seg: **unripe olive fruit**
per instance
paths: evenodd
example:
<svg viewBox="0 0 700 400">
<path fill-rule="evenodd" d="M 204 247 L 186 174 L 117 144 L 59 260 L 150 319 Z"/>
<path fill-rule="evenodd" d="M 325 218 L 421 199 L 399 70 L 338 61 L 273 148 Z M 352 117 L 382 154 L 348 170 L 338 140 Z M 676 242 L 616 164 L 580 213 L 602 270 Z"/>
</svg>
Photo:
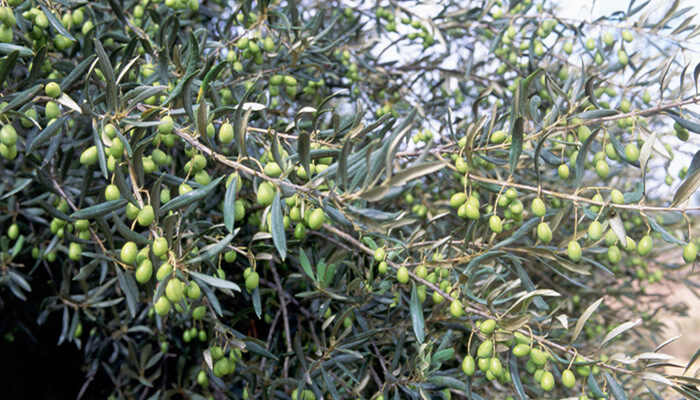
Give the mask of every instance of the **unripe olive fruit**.
<svg viewBox="0 0 700 400">
<path fill-rule="evenodd" d="M 13 146 L 16 144 L 18 137 L 17 133 L 13 126 L 8 124 L 3 126 L 0 130 L 0 143 L 8 147 Z"/>
<path fill-rule="evenodd" d="M 397 270 L 396 276 L 399 283 L 404 284 L 408 283 L 409 279 L 409 272 L 407 268 L 403 266 Z"/>
<path fill-rule="evenodd" d="M 605 160 L 600 160 L 596 161 L 595 167 L 597 175 L 602 179 L 606 179 L 608 177 L 609 173 L 610 172 L 609 167 Z"/>
<path fill-rule="evenodd" d="M 132 220 L 137 218 L 140 210 L 132 203 L 127 203 L 125 213 L 127 217 L 128 218 Z"/>
<path fill-rule="evenodd" d="M 637 245 L 637 252 L 640 256 L 644 256 L 649 254 L 652 251 L 653 247 L 653 242 L 651 236 L 647 235 L 646 235 L 642 237 Z"/>
<path fill-rule="evenodd" d="M 464 207 L 464 213 L 467 218 L 474 220 L 478 219 L 480 214 L 478 206 L 475 206 L 472 202 L 468 202 L 463 205 Z"/>
<path fill-rule="evenodd" d="M 271 205 L 274 199 L 276 190 L 272 184 L 268 182 L 262 182 L 258 188 L 257 195 L 257 202 L 263 206 L 267 206 Z"/>
<path fill-rule="evenodd" d="M 209 381 L 205 371 L 199 371 L 198 375 L 197 376 L 197 383 L 201 386 L 205 388 L 208 387 L 209 383 Z"/>
<path fill-rule="evenodd" d="M 146 259 L 141 262 L 137 268 L 135 272 L 135 277 L 138 283 L 144 284 L 149 281 L 151 277 L 153 272 L 153 268 L 152 264 L 150 260 Z"/>
<path fill-rule="evenodd" d="M 15 223 L 13 223 L 8 229 L 7 233 L 8 237 L 12 240 L 16 240 L 18 238 L 19 234 L 19 226 Z"/>
<path fill-rule="evenodd" d="M 622 193 L 618 190 L 616 189 L 612 189 L 611 194 L 611 201 L 615 204 L 624 204 L 624 197 Z"/>
<path fill-rule="evenodd" d="M 124 152 L 124 146 L 120 138 L 117 137 L 112 140 L 112 144 L 109 148 L 109 151 L 110 155 L 116 159 L 120 159 L 123 156 Z"/>
<path fill-rule="evenodd" d="M 691 241 L 683 247 L 682 255 L 683 259 L 686 263 L 691 263 L 696 259 L 697 255 L 697 247 L 694 242 Z"/>
<path fill-rule="evenodd" d="M 591 134 L 591 129 L 584 125 L 580 126 L 577 130 L 577 136 L 580 142 L 583 143 L 589 138 Z"/>
<path fill-rule="evenodd" d="M 546 244 L 550 243 L 552 239 L 552 234 L 551 230 L 549 226 L 546 222 L 542 222 L 538 224 L 537 231 L 537 235 L 540 241 L 541 241 Z"/>
<path fill-rule="evenodd" d="M 492 374 L 496 376 L 500 376 L 503 371 L 502 365 L 500 361 L 497 357 L 494 357 L 490 359 L 489 364 L 489 370 Z"/>
<path fill-rule="evenodd" d="M 173 270 L 173 266 L 170 263 L 166 262 L 161 265 L 157 271 L 156 276 L 157 281 L 161 281 L 171 274 Z"/>
<path fill-rule="evenodd" d="M 546 211 L 546 207 L 544 202 L 540 197 L 536 197 L 533 201 L 531 206 L 533 214 L 539 217 L 541 217 L 545 215 Z"/>
<path fill-rule="evenodd" d="M 564 52 L 568 55 L 570 55 L 571 54 L 573 50 L 573 46 L 571 42 L 566 42 L 563 47 Z"/>
<path fill-rule="evenodd" d="M 265 174 L 271 177 L 275 178 L 279 177 L 282 173 L 282 171 L 279 165 L 275 162 L 269 162 L 265 165 L 264 170 Z"/>
<path fill-rule="evenodd" d="M 480 325 L 479 329 L 483 334 L 488 335 L 492 334 L 495 331 L 497 323 L 492 319 L 488 319 L 484 321 Z"/>
<path fill-rule="evenodd" d="M 148 226 L 154 221 L 155 217 L 153 207 L 150 205 L 145 205 L 139 212 L 137 217 L 139 225 L 144 226 Z"/>
<path fill-rule="evenodd" d="M 61 112 L 61 110 L 58 104 L 52 101 L 50 101 L 46 103 L 45 108 L 45 116 L 47 119 L 52 120 L 58 116 Z"/>
<path fill-rule="evenodd" d="M 158 300 L 154 305 L 155 311 L 159 316 L 163 316 L 165 315 L 169 312 L 170 308 L 170 301 L 165 297 L 167 296 L 161 296 Z"/>
<path fill-rule="evenodd" d="M 90 224 L 88 220 L 84 219 L 79 219 L 74 223 L 75 229 L 79 231 L 84 231 L 88 229 Z"/>
<path fill-rule="evenodd" d="M 304 238 L 306 234 L 306 229 L 304 224 L 303 223 L 299 223 L 295 226 L 294 233 L 294 237 L 298 240 L 300 240 Z"/>
<path fill-rule="evenodd" d="M 565 164 L 560 164 L 558 168 L 557 169 L 557 173 L 561 179 L 569 179 L 570 172 L 569 170 L 569 166 Z"/>
<path fill-rule="evenodd" d="M 374 251 L 374 259 L 379 262 L 384 260 L 386 256 L 386 254 L 384 248 L 380 247 Z"/>
<path fill-rule="evenodd" d="M 493 233 L 501 233 L 503 229 L 503 226 L 502 221 L 500 217 L 496 215 L 492 215 L 489 219 L 489 227 Z"/>
<path fill-rule="evenodd" d="M 625 148 L 625 157 L 627 161 L 632 162 L 636 162 L 639 158 L 640 152 L 638 147 L 633 143 L 628 143 L 626 147 Z"/>
<path fill-rule="evenodd" d="M 458 300 L 453 300 L 450 305 L 450 313 L 453 317 L 458 318 L 462 316 L 463 314 L 463 308 L 462 303 Z"/>
<path fill-rule="evenodd" d="M 572 371 L 568 369 L 567 369 L 563 371 L 561 375 L 562 383 L 565 387 L 570 389 L 574 387 L 576 382 L 575 376 L 574 375 Z"/>
<path fill-rule="evenodd" d="M 500 130 L 496 131 L 494 131 L 491 135 L 491 142 L 495 144 L 499 144 L 504 142 L 506 140 L 507 136 L 507 135 L 506 131 Z"/>
<path fill-rule="evenodd" d="M 574 262 L 579 262 L 582 256 L 582 252 L 580 244 L 576 241 L 571 241 L 567 246 L 567 254 L 570 260 Z"/>
<path fill-rule="evenodd" d="M 540 382 L 540 384 L 543 390 L 548 391 L 554 390 L 553 389 L 555 384 L 553 374 L 548 371 L 543 373 Z"/>
<path fill-rule="evenodd" d="M 80 157 L 80 163 L 84 165 L 91 165 L 95 164 L 98 160 L 98 157 L 97 150 L 96 146 L 92 146 L 83 151 L 83 152 Z"/>
<path fill-rule="evenodd" d="M 112 184 L 109 184 L 105 189 L 105 199 L 108 201 L 112 201 L 117 200 L 120 198 L 120 194 L 119 190 L 116 185 Z"/>
<path fill-rule="evenodd" d="M 229 263 L 233 263 L 236 259 L 237 258 L 237 254 L 236 251 L 232 250 L 225 253 L 224 256 L 225 261 Z"/>
<path fill-rule="evenodd" d="M 193 281 L 190 281 L 187 285 L 185 289 L 186 294 L 188 298 L 195 300 L 200 298 L 202 293 L 201 289 L 197 283 Z"/>
<path fill-rule="evenodd" d="M 248 290 L 248 291 L 252 291 L 258 287 L 259 285 L 259 275 L 256 271 L 251 271 L 245 279 L 245 285 Z"/>
<path fill-rule="evenodd" d="M 205 316 L 206 312 L 206 306 L 202 305 L 194 308 L 192 313 L 193 319 L 198 320 L 202 319 Z"/>
<path fill-rule="evenodd" d="M 127 264 L 131 264 L 135 262 L 137 256 L 138 250 L 137 245 L 133 242 L 126 242 L 122 248 L 120 254 L 122 261 Z"/>
<path fill-rule="evenodd" d="M 383 261 L 379 263 L 377 269 L 379 273 L 384 274 L 386 273 L 388 269 L 388 264 L 385 262 L 387 261 Z"/>
<path fill-rule="evenodd" d="M 45 92 L 48 97 L 55 98 L 59 97 L 61 94 L 61 89 L 59 85 L 55 82 L 49 82 L 45 87 Z"/>
<path fill-rule="evenodd" d="M 529 344 L 522 343 L 517 345 L 513 348 L 513 354 L 517 357 L 522 357 L 526 356 L 530 353 L 530 349 L 531 349 Z"/>
<path fill-rule="evenodd" d="M 421 264 L 422 265 L 419 265 L 415 268 L 414 273 L 420 278 L 425 280 L 428 275 L 428 271 L 426 266 Z"/>
<path fill-rule="evenodd" d="M 628 64 L 629 60 L 629 58 L 627 54 L 623 49 L 619 49 L 617 53 L 618 57 L 618 60 L 620 64 L 624 65 Z"/>
<path fill-rule="evenodd" d="M 79 260 L 82 255 L 82 247 L 79 243 L 73 242 L 71 242 L 69 246 L 69 258 L 74 261 Z"/>
<path fill-rule="evenodd" d="M 546 361 L 547 361 L 547 357 L 546 353 L 539 349 L 534 348 L 536 349 L 531 349 L 530 354 L 530 360 L 536 365 L 541 366 L 545 365 Z"/>
<path fill-rule="evenodd" d="M 167 115 L 161 119 L 159 124 L 158 127 L 158 132 L 162 134 L 169 134 L 173 131 L 174 127 L 174 122 L 171 116 Z"/>
<path fill-rule="evenodd" d="M 309 214 L 308 223 L 309 228 L 313 230 L 319 229 L 326 221 L 326 217 L 324 211 L 320 208 L 315 209 Z"/>
<path fill-rule="evenodd" d="M 451 196 L 450 201 L 450 206 L 453 208 L 458 208 L 467 201 L 467 197 L 466 193 L 460 192 L 458 192 Z"/>
<path fill-rule="evenodd" d="M 455 167 L 457 171 L 463 174 L 465 174 L 469 169 L 469 164 L 461 157 L 459 157 L 455 162 Z"/>
<path fill-rule="evenodd" d="M 484 359 L 490 357 L 493 351 L 493 343 L 488 340 L 483 342 L 478 346 L 477 351 L 477 356 L 482 359 Z"/>
<path fill-rule="evenodd" d="M 621 259 L 621 254 L 619 248 L 614 245 L 609 247 L 606 253 L 608 260 L 611 264 L 618 264 Z"/>
<path fill-rule="evenodd" d="M 234 138 L 233 126 L 229 123 L 227 122 L 222 124 L 219 130 L 219 139 L 223 144 L 227 144 L 232 142 Z"/>
<path fill-rule="evenodd" d="M 174 279 L 169 280 L 167 284 L 165 289 L 165 293 L 169 301 L 173 303 L 178 303 L 183 297 L 183 282 L 176 278 L 172 278 Z"/>
<path fill-rule="evenodd" d="M 461 365 L 462 370 L 465 374 L 469 376 L 473 376 L 476 371 L 476 364 L 474 359 L 472 355 L 468 355 L 464 357 L 464 358 Z"/>
<path fill-rule="evenodd" d="M 164 237 L 158 237 L 154 240 L 152 250 L 154 254 L 156 257 L 160 257 L 166 254 L 168 250 L 168 246 L 167 239 Z"/>
</svg>

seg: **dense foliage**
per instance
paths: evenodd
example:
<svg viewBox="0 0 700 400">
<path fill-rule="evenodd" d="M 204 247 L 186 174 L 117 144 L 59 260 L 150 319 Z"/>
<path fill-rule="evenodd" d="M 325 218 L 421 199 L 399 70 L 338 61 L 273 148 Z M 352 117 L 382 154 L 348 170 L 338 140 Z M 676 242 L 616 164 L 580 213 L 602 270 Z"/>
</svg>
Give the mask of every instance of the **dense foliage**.
<svg viewBox="0 0 700 400">
<path fill-rule="evenodd" d="M 700 399 L 699 378 L 669 375 L 664 368 L 675 363 L 663 351 L 665 317 L 686 312 L 648 287 L 683 284 L 697 290 L 697 209 L 687 205 L 700 183 L 700 115 L 695 112 L 699 68 L 686 62 L 700 29 L 679 2 L 641 3 L 596 21 L 560 19 L 553 5 L 536 0 L 397 2 L 165 0 L 7 0 L 0 9 L 0 82 L 2 86 L 0 145 L 0 321 L 6 343 L 27 335 L 8 308 L 10 297 L 38 305 L 38 322 L 59 314 L 63 324 L 55 338 L 83 351 L 86 377 L 81 395 L 97 375 L 107 376 L 112 385 L 98 392 L 118 399 L 195 398 L 416 398 L 525 399 L 529 398 Z M 687 349 L 691 365 L 700 353 Z M 33 279 L 45 270 L 52 280 Z"/>
</svg>

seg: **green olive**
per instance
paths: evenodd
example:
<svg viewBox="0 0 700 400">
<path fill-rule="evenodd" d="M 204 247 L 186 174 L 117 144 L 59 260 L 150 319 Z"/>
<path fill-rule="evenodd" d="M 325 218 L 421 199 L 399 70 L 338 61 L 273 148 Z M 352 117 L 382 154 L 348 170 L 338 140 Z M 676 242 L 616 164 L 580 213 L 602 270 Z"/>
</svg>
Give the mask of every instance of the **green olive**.
<svg viewBox="0 0 700 400">
<path fill-rule="evenodd" d="M 158 126 L 158 132 L 162 134 L 169 134 L 173 131 L 174 127 L 174 122 L 172 118 L 168 115 L 162 117 Z"/>
<path fill-rule="evenodd" d="M 16 131 L 13 126 L 8 124 L 3 126 L 0 130 L 0 143 L 6 146 L 14 146 L 18 139 L 18 135 Z"/>
<path fill-rule="evenodd" d="M 483 342 L 482 342 L 477 349 L 477 356 L 482 359 L 484 359 L 490 357 L 493 351 L 493 342 L 487 340 Z"/>
<path fill-rule="evenodd" d="M 200 298 L 202 293 L 201 290 L 200 286 L 195 282 L 194 281 L 190 281 L 187 285 L 185 289 L 186 296 L 191 299 L 195 300 Z"/>
<path fill-rule="evenodd" d="M 163 280 L 172 273 L 173 269 L 173 267 L 170 263 L 166 262 L 159 267 L 159 268 L 156 273 L 156 278 L 159 282 Z"/>
<path fill-rule="evenodd" d="M 530 352 L 531 348 L 529 344 L 522 343 L 517 345 L 513 348 L 513 354 L 517 357 L 522 357 L 527 356 Z"/>
<path fill-rule="evenodd" d="M 595 169 L 597 174 L 601 179 L 605 179 L 608 177 L 610 170 L 608 165 L 605 160 L 601 160 L 603 159 L 597 161 L 595 165 Z"/>
<path fill-rule="evenodd" d="M 622 193 L 618 190 L 616 189 L 612 189 L 610 196 L 611 196 L 611 201 L 615 204 L 624 204 L 624 197 Z"/>
<path fill-rule="evenodd" d="M 487 335 L 491 335 L 495 330 L 497 326 L 496 321 L 492 319 L 488 319 L 484 321 L 480 325 L 479 329 L 483 334 Z"/>
<path fill-rule="evenodd" d="M 552 239 L 552 234 L 551 230 L 549 226 L 546 222 L 542 222 L 538 224 L 537 231 L 537 235 L 540 241 L 541 241 L 546 244 L 550 243 Z"/>
<path fill-rule="evenodd" d="M 398 282 L 402 284 L 404 284 L 408 283 L 409 279 L 409 272 L 407 268 L 403 266 L 398 269 L 396 274 Z"/>
<path fill-rule="evenodd" d="M 59 97 L 61 94 L 61 89 L 59 85 L 55 82 L 49 82 L 45 87 L 45 92 L 48 97 L 55 98 Z"/>
<path fill-rule="evenodd" d="M 14 223 L 8 228 L 7 235 L 11 240 L 15 240 L 18 238 L 19 234 L 19 226 L 15 223 Z"/>
<path fill-rule="evenodd" d="M 467 194 L 462 192 L 458 192 L 451 196 L 450 201 L 450 205 L 451 207 L 456 209 L 458 208 L 467 201 Z"/>
<path fill-rule="evenodd" d="M 540 384 L 543 390 L 548 391 L 554 390 L 553 389 L 555 384 L 553 375 L 552 373 L 547 371 L 543 373 L 540 382 Z"/>
<path fill-rule="evenodd" d="M 137 245 L 133 242 L 126 242 L 122 248 L 120 253 L 121 259 L 124 263 L 128 264 L 132 264 L 135 262 L 138 252 Z"/>
<path fill-rule="evenodd" d="M 308 223 L 309 228 L 313 230 L 319 229 L 326 221 L 326 216 L 324 212 L 321 208 L 317 208 L 312 211 L 309 216 Z"/>
<path fill-rule="evenodd" d="M 251 292 L 259 286 L 259 276 L 257 272 L 253 271 L 251 271 L 245 279 L 245 285 L 249 292 Z"/>
<path fill-rule="evenodd" d="M 378 247 L 374 252 L 374 259 L 379 262 L 384 260 L 386 256 L 386 253 L 384 248 L 382 247 Z"/>
<path fill-rule="evenodd" d="M 163 316 L 165 315 L 169 312 L 170 308 L 170 301 L 165 297 L 167 296 L 161 296 L 158 300 L 154 305 L 155 311 L 159 316 Z"/>
<path fill-rule="evenodd" d="M 533 214 L 539 217 L 541 217 L 545 215 L 546 211 L 546 206 L 543 200 L 539 197 L 538 197 L 533 200 L 532 205 L 533 206 L 531 206 Z"/>
<path fill-rule="evenodd" d="M 561 375 L 562 383 L 565 387 L 570 389 L 574 387 L 576 382 L 575 376 L 574 375 L 572 371 L 568 369 L 567 369 L 563 371 Z"/>
<path fill-rule="evenodd" d="M 257 195 L 257 202 L 263 206 L 267 206 L 271 205 L 274 199 L 276 190 L 272 184 L 268 182 L 262 182 L 258 188 Z"/>
<path fill-rule="evenodd" d="M 574 262 L 579 262 L 582 256 L 582 250 L 580 244 L 576 241 L 571 241 L 567 246 L 567 254 L 570 260 Z"/>
<path fill-rule="evenodd" d="M 69 246 L 69 257 L 70 259 L 75 261 L 80 259 L 82 255 L 82 247 L 79 243 L 73 242 L 71 242 Z"/>
<path fill-rule="evenodd" d="M 178 303 L 183 297 L 183 282 L 176 278 L 172 278 L 174 279 L 169 280 L 167 284 L 165 289 L 165 293 L 169 301 L 173 303 Z"/>
<path fill-rule="evenodd" d="M 683 247 L 682 255 L 683 259 L 686 263 L 691 263 L 696 259 L 697 255 L 697 247 L 694 242 L 691 241 Z"/>
<path fill-rule="evenodd" d="M 500 217 L 496 215 L 492 215 L 489 219 L 489 227 L 493 233 L 501 233 L 503 229 L 503 226 L 502 221 Z"/>
<path fill-rule="evenodd" d="M 156 257 L 160 257 L 166 254 L 169 249 L 167 240 L 166 238 L 161 236 L 162 237 L 158 237 L 154 240 L 152 249 L 154 254 Z"/>
<path fill-rule="evenodd" d="M 464 358 L 461 365 L 462 370 L 465 374 L 469 376 L 473 376 L 476 371 L 476 364 L 474 358 L 470 355 L 468 355 L 464 357 Z"/>
<path fill-rule="evenodd" d="M 463 308 L 462 303 L 458 300 L 453 300 L 450 305 L 450 313 L 453 317 L 458 318 L 462 316 L 463 314 Z"/>
<path fill-rule="evenodd" d="M 141 262 L 137 268 L 135 272 L 135 277 L 138 283 L 144 284 L 149 281 L 153 273 L 153 268 L 152 264 L 150 260 L 146 259 Z"/>
<path fill-rule="evenodd" d="M 112 201 L 117 200 L 120 198 L 120 194 L 119 190 L 116 185 L 112 184 L 109 184 L 105 189 L 105 199 L 108 201 Z"/>
<path fill-rule="evenodd" d="M 603 234 L 603 230 L 602 225 L 599 221 L 592 221 L 588 228 L 587 232 L 588 236 L 592 241 L 596 241 L 600 239 L 601 238 Z"/>
<path fill-rule="evenodd" d="M 139 211 L 138 216 L 138 221 L 139 225 L 143 226 L 147 226 L 154 222 L 155 216 L 153 207 L 150 205 L 146 205 Z"/>
<path fill-rule="evenodd" d="M 531 349 L 530 354 L 530 360 L 536 365 L 541 366 L 545 365 L 547 360 L 547 356 L 546 353 L 539 349 L 534 348 L 536 349 Z"/>
</svg>

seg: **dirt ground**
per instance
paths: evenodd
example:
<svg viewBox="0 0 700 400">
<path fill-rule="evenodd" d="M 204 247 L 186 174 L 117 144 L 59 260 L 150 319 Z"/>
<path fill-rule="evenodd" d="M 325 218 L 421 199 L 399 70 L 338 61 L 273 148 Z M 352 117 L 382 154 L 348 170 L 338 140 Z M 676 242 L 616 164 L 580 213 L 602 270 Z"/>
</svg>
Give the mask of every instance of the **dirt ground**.
<svg viewBox="0 0 700 400">
<path fill-rule="evenodd" d="M 681 335 L 683 336 L 667 346 L 662 352 L 677 357 L 673 362 L 682 365 L 686 365 L 696 350 L 700 349 L 700 299 L 685 286 L 680 285 L 664 285 L 658 292 L 668 294 L 669 303 L 682 302 L 686 303 L 689 308 L 687 317 L 673 317 L 662 337 L 667 339 Z M 695 376 L 695 374 L 700 374 L 700 359 L 693 366 L 685 375 L 688 376 Z M 669 373 L 679 374 L 683 374 L 683 369 L 672 368 L 668 368 Z"/>
</svg>

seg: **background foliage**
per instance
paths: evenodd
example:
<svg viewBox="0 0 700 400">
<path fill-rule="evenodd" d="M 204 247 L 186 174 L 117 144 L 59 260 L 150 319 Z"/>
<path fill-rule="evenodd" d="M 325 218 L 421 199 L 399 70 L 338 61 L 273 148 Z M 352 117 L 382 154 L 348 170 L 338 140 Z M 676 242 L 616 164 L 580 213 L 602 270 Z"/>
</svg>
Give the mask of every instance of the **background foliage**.
<svg viewBox="0 0 700 400">
<path fill-rule="evenodd" d="M 687 203 L 700 184 L 699 114 L 695 111 L 699 68 L 686 62 L 700 29 L 693 21 L 694 9 L 675 3 L 631 2 L 629 8 L 592 22 L 558 18 L 554 5 L 537 1 L 446 1 L 431 6 L 410 1 L 368 2 L 141 0 L 137 1 L 7 0 L 0 9 L 0 80 L 2 84 L 0 325 L 6 343 L 34 338 L 27 321 L 59 317 L 58 345 L 69 342 L 84 355 L 85 384 L 75 391 L 80 398 L 97 377 L 109 382 L 89 392 L 120 399 L 193 398 L 530 398 L 699 399 L 698 378 L 664 373 L 672 363 L 661 334 L 667 315 L 685 313 L 684 304 L 669 304 L 649 286 L 684 284 L 697 291 L 697 209 Z M 678 172 L 668 170 L 675 156 L 689 164 Z M 690 367 L 700 354 L 689 348 L 688 353 Z"/>
</svg>

